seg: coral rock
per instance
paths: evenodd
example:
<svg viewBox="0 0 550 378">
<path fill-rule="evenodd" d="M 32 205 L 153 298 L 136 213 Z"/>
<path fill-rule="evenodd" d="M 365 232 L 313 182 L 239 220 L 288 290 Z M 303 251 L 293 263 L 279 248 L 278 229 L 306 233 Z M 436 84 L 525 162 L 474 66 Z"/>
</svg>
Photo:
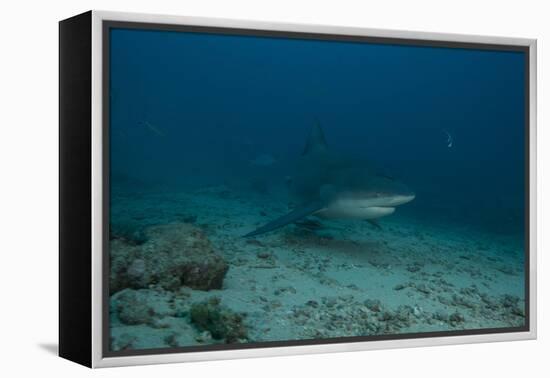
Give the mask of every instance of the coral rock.
<svg viewBox="0 0 550 378">
<path fill-rule="evenodd" d="M 116 308 L 119 320 L 123 323 L 129 325 L 147 324 L 151 322 L 154 312 L 152 308 L 148 306 L 146 301 L 134 291 L 129 289 L 120 293 L 116 298 Z"/>
<path fill-rule="evenodd" d="M 188 223 L 178 223 L 166 225 L 154 226 L 144 230 L 148 241 L 141 245 L 131 245 L 122 240 L 116 239 L 111 241 L 111 268 L 110 293 L 126 288 L 145 288 L 152 284 L 157 284 L 167 290 L 175 291 L 184 286 L 200 290 L 221 289 L 224 277 L 228 269 L 228 265 L 222 257 L 215 253 L 210 242 L 200 228 Z"/>
<path fill-rule="evenodd" d="M 247 331 L 244 325 L 242 316 L 233 312 L 220 304 L 220 299 L 215 297 L 206 301 L 193 304 L 190 313 L 192 323 L 196 325 L 201 331 L 208 331 L 214 339 L 223 340 L 227 343 L 232 343 L 247 339 Z"/>
</svg>

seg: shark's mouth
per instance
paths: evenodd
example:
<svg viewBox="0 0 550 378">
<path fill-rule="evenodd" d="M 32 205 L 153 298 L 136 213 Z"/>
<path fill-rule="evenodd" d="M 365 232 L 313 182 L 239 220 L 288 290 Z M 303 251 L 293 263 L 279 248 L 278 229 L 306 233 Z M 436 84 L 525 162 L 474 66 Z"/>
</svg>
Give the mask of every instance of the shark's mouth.
<svg viewBox="0 0 550 378">
<path fill-rule="evenodd" d="M 329 206 L 323 209 L 316 214 L 317 215 L 323 218 L 334 219 L 356 219 L 360 220 L 365 219 L 375 219 L 389 215 L 395 211 L 395 207 L 387 206 L 342 206 L 332 205 L 334 206 Z"/>
</svg>

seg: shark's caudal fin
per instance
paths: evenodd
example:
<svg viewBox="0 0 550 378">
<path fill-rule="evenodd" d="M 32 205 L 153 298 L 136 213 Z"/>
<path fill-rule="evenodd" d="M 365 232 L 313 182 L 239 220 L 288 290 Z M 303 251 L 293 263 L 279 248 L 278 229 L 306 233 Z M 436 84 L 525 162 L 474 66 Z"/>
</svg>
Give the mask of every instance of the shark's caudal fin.
<svg viewBox="0 0 550 378">
<path fill-rule="evenodd" d="M 323 131 L 321 127 L 320 123 L 317 119 L 311 130 L 306 145 L 302 154 L 303 156 L 315 153 L 326 152 L 328 148 Z"/>
<path fill-rule="evenodd" d="M 285 215 L 272 221 L 265 225 L 243 236 L 246 237 L 250 237 L 262 234 L 279 228 L 299 220 L 309 215 L 310 215 L 323 208 L 325 206 L 321 202 L 317 202 L 304 206 L 300 207 Z"/>
</svg>

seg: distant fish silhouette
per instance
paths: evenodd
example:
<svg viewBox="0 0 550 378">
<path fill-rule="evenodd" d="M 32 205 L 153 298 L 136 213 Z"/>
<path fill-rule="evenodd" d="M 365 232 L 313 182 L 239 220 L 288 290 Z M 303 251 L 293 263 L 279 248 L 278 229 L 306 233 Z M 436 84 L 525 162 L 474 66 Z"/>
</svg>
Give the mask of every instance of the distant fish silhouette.
<svg viewBox="0 0 550 378">
<path fill-rule="evenodd" d="M 443 129 L 443 131 L 447 136 L 447 147 L 450 148 L 453 146 L 453 140 L 452 136 L 447 130 Z"/>
<path fill-rule="evenodd" d="M 157 127 L 151 124 L 150 122 L 146 121 L 142 121 L 141 123 L 151 131 L 159 136 L 163 137 L 167 135 L 161 130 Z"/>
</svg>

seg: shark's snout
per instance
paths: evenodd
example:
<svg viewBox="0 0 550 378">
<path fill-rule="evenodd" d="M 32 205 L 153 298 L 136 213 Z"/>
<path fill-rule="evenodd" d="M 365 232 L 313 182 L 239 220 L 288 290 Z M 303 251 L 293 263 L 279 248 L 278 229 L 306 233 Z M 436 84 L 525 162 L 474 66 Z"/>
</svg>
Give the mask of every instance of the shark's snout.
<svg viewBox="0 0 550 378">
<path fill-rule="evenodd" d="M 411 192 L 411 193 L 399 195 L 392 197 L 390 201 L 389 201 L 392 206 L 397 206 L 405 204 L 414 200 L 416 196 L 415 194 Z"/>
</svg>

